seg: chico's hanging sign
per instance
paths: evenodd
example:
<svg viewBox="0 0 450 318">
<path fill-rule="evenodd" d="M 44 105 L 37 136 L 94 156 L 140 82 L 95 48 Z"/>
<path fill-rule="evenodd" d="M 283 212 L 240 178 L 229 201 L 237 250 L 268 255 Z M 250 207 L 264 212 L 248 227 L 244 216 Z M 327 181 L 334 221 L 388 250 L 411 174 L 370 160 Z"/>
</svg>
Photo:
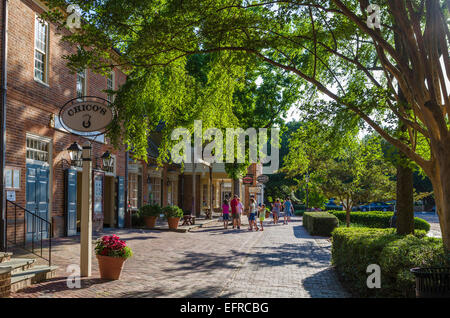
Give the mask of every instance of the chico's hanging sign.
<svg viewBox="0 0 450 318">
<path fill-rule="evenodd" d="M 104 133 L 107 127 L 112 121 L 114 117 L 114 113 L 109 101 L 99 97 L 87 96 L 73 99 L 68 102 L 61 108 L 59 118 L 63 126 L 69 128 L 68 130 L 76 134 L 79 133 L 84 136 L 91 134 L 89 133 L 98 134 Z"/>
</svg>

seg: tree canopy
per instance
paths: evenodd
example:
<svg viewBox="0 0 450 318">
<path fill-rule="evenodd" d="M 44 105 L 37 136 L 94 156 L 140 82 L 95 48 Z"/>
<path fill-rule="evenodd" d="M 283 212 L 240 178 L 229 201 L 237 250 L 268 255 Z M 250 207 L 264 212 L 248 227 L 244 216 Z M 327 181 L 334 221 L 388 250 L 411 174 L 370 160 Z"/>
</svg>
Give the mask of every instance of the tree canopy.
<svg viewBox="0 0 450 318">
<path fill-rule="evenodd" d="M 450 250 L 450 137 L 448 114 L 450 109 L 450 99 L 446 83 L 450 77 L 450 63 L 449 50 L 450 32 L 448 26 L 449 2 L 444 0 L 379 0 L 373 2 L 380 6 L 380 28 L 369 23 L 373 17 L 368 11 L 369 0 L 244 1 L 228 0 L 179 0 L 157 1 L 135 0 L 126 1 L 116 0 L 49 0 L 50 5 L 79 4 L 87 24 L 65 39 L 82 46 L 79 53 L 68 57 L 70 66 L 88 65 L 93 69 L 104 70 L 111 67 L 111 58 L 116 64 L 131 67 L 137 74 L 161 67 L 170 67 L 163 73 L 180 71 L 188 55 L 216 53 L 220 57 L 216 65 L 222 67 L 213 74 L 221 78 L 213 92 L 219 94 L 232 91 L 237 83 L 235 75 L 243 72 L 243 66 L 255 58 L 296 75 L 303 81 L 302 97 L 316 107 L 327 106 L 331 116 L 351 111 L 423 169 L 433 184 L 443 235 L 444 245 Z M 179 94 L 185 89 L 181 89 L 163 106 L 192 99 Z M 139 144 L 142 134 L 128 134 L 127 138 L 130 144 Z M 400 135 L 391 128 L 400 121 L 407 128 Z M 120 57 L 112 56 L 109 50 L 112 46 L 122 53 Z M 320 92 L 334 102 L 322 105 Z M 216 108 L 217 104 L 191 103 Z M 183 107 L 176 104 L 164 113 Z M 226 104 L 232 97 L 218 99 Z M 192 92 L 186 84 L 187 97 Z"/>
</svg>

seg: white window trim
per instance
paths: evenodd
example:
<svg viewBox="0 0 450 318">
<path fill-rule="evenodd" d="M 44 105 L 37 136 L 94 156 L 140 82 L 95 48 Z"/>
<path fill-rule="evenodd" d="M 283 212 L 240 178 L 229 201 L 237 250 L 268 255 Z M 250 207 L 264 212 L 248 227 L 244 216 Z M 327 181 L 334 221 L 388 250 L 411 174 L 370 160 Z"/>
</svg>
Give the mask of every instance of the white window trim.
<svg viewBox="0 0 450 318">
<path fill-rule="evenodd" d="M 21 184 L 22 180 L 21 172 L 22 169 L 17 167 L 11 166 L 5 166 L 4 171 L 4 180 L 5 190 L 21 190 Z M 6 184 L 6 171 L 9 170 L 11 171 L 11 187 L 8 187 Z M 19 185 L 18 187 L 14 187 L 14 182 L 15 178 L 14 177 L 14 173 L 15 171 L 19 171 Z"/>
<path fill-rule="evenodd" d="M 36 46 L 36 38 L 37 24 L 39 19 L 39 15 L 35 13 L 35 17 L 34 21 L 35 25 L 34 32 L 34 36 L 33 40 L 34 40 L 33 62 L 33 77 L 35 81 L 48 87 L 49 87 L 48 81 L 49 63 L 49 42 L 50 28 L 48 22 L 46 21 L 43 23 L 47 26 L 46 31 L 46 52 L 44 52 L 45 56 L 44 77 L 44 81 L 41 80 L 35 76 L 35 53 L 37 50 L 41 52 L 42 53 Z"/>
<path fill-rule="evenodd" d="M 112 75 L 112 89 L 110 90 L 115 90 L 116 84 L 116 75 L 114 70 L 108 75 Z M 111 102 L 111 103 L 114 102 L 115 96 L 112 94 L 107 94 L 107 100 Z M 107 84 L 107 90 L 111 89 L 109 88 L 108 87 L 108 82 L 109 78 L 108 77 L 106 78 Z M 108 99 L 111 97 L 111 100 Z"/>
<path fill-rule="evenodd" d="M 88 78 L 88 70 L 86 69 L 84 69 L 84 86 L 82 94 L 83 98 L 85 96 L 87 96 Z M 76 91 L 76 96 L 78 101 L 82 101 L 82 98 L 79 98 L 78 95 L 77 87 L 78 81 L 78 74 L 81 72 L 77 72 L 76 75 L 76 83 L 75 87 Z"/>
<path fill-rule="evenodd" d="M 40 164 L 46 166 L 50 166 L 50 164 L 52 161 L 52 148 L 53 150 L 52 138 L 46 137 L 41 136 L 30 133 L 26 133 L 26 139 L 30 138 L 38 140 L 42 142 L 45 142 L 49 144 L 49 148 L 48 153 L 49 151 L 48 158 L 48 162 L 45 162 L 32 159 L 26 159 L 26 163 L 35 164 Z"/>
</svg>

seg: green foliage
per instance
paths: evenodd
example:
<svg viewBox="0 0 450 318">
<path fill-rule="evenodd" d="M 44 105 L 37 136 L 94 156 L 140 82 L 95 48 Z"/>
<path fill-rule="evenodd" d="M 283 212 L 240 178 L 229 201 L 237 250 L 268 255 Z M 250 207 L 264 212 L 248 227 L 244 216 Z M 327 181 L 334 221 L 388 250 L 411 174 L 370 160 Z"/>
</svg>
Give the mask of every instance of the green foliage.
<svg viewBox="0 0 450 318">
<path fill-rule="evenodd" d="M 303 225 L 306 229 L 311 235 L 330 236 L 332 232 L 339 224 L 338 218 L 331 214 L 324 212 L 305 212 L 303 215 Z"/>
<path fill-rule="evenodd" d="M 332 234 L 332 262 L 341 277 L 355 294 L 360 297 L 414 297 L 415 279 L 409 272 L 412 267 L 444 266 L 446 261 L 441 239 L 423 237 L 423 232 L 419 232 L 419 236 L 400 236 L 395 234 L 395 229 L 351 228 L 336 228 Z M 379 264 L 381 269 L 381 288 L 369 289 L 366 284 L 367 278 L 367 267 L 371 264 Z"/>
<path fill-rule="evenodd" d="M 162 212 L 163 212 L 166 218 L 181 218 L 183 217 L 183 213 L 182 209 L 175 205 L 171 205 L 173 206 L 167 206 L 162 208 Z"/>
<path fill-rule="evenodd" d="M 359 224 L 367 227 L 374 228 L 390 228 L 390 221 L 394 213 L 393 212 L 373 211 L 369 212 L 351 212 L 350 217 L 351 223 Z M 414 226 L 416 230 L 422 230 L 428 232 L 430 229 L 430 224 L 426 221 L 420 218 L 414 217 Z M 334 215 L 338 218 L 340 222 L 345 223 L 346 221 L 346 211 L 327 211 Z"/>
<path fill-rule="evenodd" d="M 159 217 L 162 213 L 162 209 L 161 209 L 160 205 L 156 204 L 149 204 L 141 207 L 139 215 L 142 216 L 155 216 Z"/>
<path fill-rule="evenodd" d="M 308 186 L 311 190 L 311 199 L 317 198 L 324 206 L 323 198 L 335 198 L 341 202 L 349 202 L 349 211 L 355 202 L 389 199 L 395 197 L 395 183 L 392 177 L 395 173 L 392 165 L 384 159 L 379 138 L 373 137 L 360 140 L 351 134 L 351 130 L 346 134 L 336 135 L 335 128 L 313 121 L 303 125 L 290 139 L 292 147 L 285 160 L 285 165 L 282 170 L 292 176 L 303 174 L 303 177 L 298 179 L 303 188 L 306 188 L 307 176 L 309 176 Z"/>
</svg>

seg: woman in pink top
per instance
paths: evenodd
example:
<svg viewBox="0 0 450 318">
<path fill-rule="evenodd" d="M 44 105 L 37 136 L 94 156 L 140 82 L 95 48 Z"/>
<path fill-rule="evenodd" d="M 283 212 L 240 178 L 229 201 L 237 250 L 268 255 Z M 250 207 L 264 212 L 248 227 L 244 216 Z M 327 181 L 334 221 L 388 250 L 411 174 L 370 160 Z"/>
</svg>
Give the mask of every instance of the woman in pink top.
<svg viewBox="0 0 450 318">
<path fill-rule="evenodd" d="M 224 229 L 227 229 L 228 225 L 229 215 L 229 205 L 227 200 L 224 200 L 222 206 L 223 219 L 224 225 Z"/>
</svg>

